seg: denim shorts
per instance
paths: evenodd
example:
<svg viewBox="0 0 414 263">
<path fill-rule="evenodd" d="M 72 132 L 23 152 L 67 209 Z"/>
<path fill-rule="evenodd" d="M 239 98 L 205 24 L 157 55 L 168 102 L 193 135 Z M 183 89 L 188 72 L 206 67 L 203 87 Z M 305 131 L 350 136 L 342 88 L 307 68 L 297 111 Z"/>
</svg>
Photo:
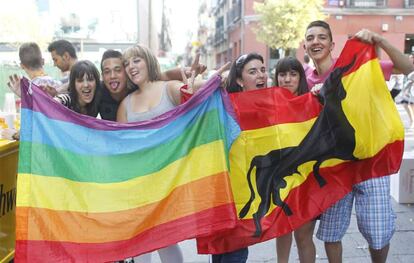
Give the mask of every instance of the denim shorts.
<svg viewBox="0 0 414 263">
<path fill-rule="evenodd" d="M 247 261 L 248 255 L 248 249 L 247 247 L 235 251 L 222 254 L 212 255 L 212 263 L 244 263 Z"/>
<path fill-rule="evenodd" d="M 388 245 L 395 230 L 395 221 L 396 217 L 393 211 L 390 196 L 390 180 L 389 176 L 385 176 L 378 178 L 374 178 L 354 185 L 352 191 L 328 209 L 321 215 L 319 227 L 316 236 L 319 239 L 325 242 L 336 242 L 341 241 L 345 233 L 349 226 L 354 199 L 355 199 L 355 209 L 358 228 L 372 249 L 380 249 Z"/>
</svg>

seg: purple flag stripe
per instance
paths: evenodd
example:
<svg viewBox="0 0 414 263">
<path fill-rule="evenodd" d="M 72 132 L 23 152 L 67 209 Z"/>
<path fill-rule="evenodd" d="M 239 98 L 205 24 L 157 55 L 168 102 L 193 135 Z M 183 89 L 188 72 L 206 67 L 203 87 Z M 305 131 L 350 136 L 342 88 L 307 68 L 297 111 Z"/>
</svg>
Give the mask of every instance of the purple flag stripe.
<svg viewBox="0 0 414 263">
<path fill-rule="evenodd" d="M 220 86 L 221 78 L 218 76 L 214 76 L 208 80 L 198 92 L 185 103 L 178 106 L 172 110 L 165 113 L 153 119 L 136 123 L 119 123 L 103 120 L 99 120 L 95 118 L 77 113 L 61 105 L 61 107 L 51 106 L 54 104 L 59 104 L 58 102 L 52 99 L 35 85 L 31 83 L 31 93 L 29 89 L 30 83 L 28 79 L 24 78 L 21 81 L 22 93 L 22 97 L 33 96 L 37 96 L 38 100 L 33 100 L 29 98 L 22 99 L 22 107 L 45 114 L 48 117 L 54 119 L 72 123 L 94 129 L 105 130 L 134 129 L 154 129 L 159 128 L 178 118 L 200 104 Z M 223 91 L 226 110 L 230 112 L 233 118 L 235 116 L 226 93 Z M 49 109 L 54 109 L 53 111 Z"/>
</svg>

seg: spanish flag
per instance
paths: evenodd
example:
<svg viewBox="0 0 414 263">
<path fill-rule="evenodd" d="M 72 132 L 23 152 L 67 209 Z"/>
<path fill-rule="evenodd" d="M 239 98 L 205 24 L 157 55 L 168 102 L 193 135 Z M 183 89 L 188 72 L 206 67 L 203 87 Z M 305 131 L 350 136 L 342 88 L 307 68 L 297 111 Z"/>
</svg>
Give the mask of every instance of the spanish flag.
<svg viewBox="0 0 414 263">
<path fill-rule="evenodd" d="M 185 104 L 153 120 L 136 123 L 121 124 L 97 119 L 75 113 L 54 101 L 26 79 L 22 79 L 22 120 L 18 175 L 16 249 L 15 258 L 17 262 L 105 262 L 118 260 L 152 251 L 188 239 L 234 227 L 236 218 L 228 173 L 228 152 L 233 141 L 241 131 L 232 114 L 231 109 L 222 99 L 219 77 L 215 77 L 208 82 L 205 87 Z"/>
<path fill-rule="evenodd" d="M 230 94 L 242 131 L 231 148 L 230 157 L 231 185 L 237 213 L 239 219 L 235 228 L 198 239 L 198 252 L 216 254 L 231 251 L 289 233 L 309 221 L 314 219 L 330 206 L 351 191 L 353 185 L 368 179 L 393 174 L 399 169 L 403 151 L 404 130 L 397 110 L 386 86 L 382 71 L 373 46 L 354 40 L 349 40 L 335 65 L 334 69 L 324 84 L 319 99 L 310 94 L 294 97 L 283 88 L 275 88 Z"/>
</svg>

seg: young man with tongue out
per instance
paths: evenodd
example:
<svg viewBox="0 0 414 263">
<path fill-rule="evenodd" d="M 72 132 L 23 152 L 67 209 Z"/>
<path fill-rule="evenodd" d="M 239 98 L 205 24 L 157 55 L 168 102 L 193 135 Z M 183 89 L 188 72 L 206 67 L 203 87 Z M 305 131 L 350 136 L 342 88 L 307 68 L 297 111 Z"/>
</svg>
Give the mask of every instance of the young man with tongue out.
<svg viewBox="0 0 414 263">
<path fill-rule="evenodd" d="M 390 180 L 388 175 L 383 177 L 376 178 L 365 181 L 354 186 L 351 192 L 327 210 L 321 215 L 319 228 L 316 237 L 325 242 L 325 248 L 329 262 L 342 262 L 342 246 L 341 241 L 349 225 L 354 200 L 355 198 L 356 213 L 357 221 L 359 230 L 369 244 L 369 249 L 371 256 L 372 262 L 385 262 L 388 254 L 390 240 L 395 230 L 395 215 L 391 207 L 390 194 Z M 304 48 L 306 52 L 314 62 L 315 70 L 307 73 L 307 79 L 309 88 L 322 84 L 332 71 L 336 60 L 330 55 L 334 47 L 330 25 L 323 21 L 314 21 L 309 24 L 305 35 Z M 365 29 L 358 32 L 355 37 L 365 42 L 373 44 L 377 47 L 385 51 L 390 58 L 392 62 L 381 62 L 381 66 L 386 79 L 389 79 L 391 72 L 408 74 L 413 70 L 413 66 L 409 64 L 408 59 L 396 48 L 389 43 L 385 38 L 378 34 Z"/>
<path fill-rule="evenodd" d="M 108 50 L 103 53 L 101 62 L 102 86 L 103 87 L 101 100 L 99 104 L 99 112 L 102 119 L 114 121 L 116 120 L 116 116 L 119 104 L 127 95 L 136 89 L 134 86 L 127 88 L 127 77 L 123 63 L 122 59 L 122 55 L 119 51 L 113 50 Z"/>
<path fill-rule="evenodd" d="M 99 107 L 99 112 L 102 119 L 116 121 L 116 116 L 119 105 L 126 96 L 137 89 L 135 85 L 127 81 L 127 77 L 122 58 L 122 53 L 115 50 L 106 50 L 103 54 L 101 61 L 102 83 L 102 95 Z M 172 69 L 161 74 L 161 80 L 167 81 L 170 80 L 182 80 L 182 77 L 180 69 Z M 206 69 L 204 65 L 198 63 L 197 58 L 192 66 L 191 70 L 195 70 L 198 75 Z"/>
</svg>

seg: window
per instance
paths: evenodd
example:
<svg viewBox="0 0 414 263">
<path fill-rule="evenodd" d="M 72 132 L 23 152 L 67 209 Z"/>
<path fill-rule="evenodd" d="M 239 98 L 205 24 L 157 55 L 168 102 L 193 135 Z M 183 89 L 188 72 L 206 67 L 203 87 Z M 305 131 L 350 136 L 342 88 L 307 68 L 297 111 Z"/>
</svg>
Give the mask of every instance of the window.
<svg viewBox="0 0 414 263">
<path fill-rule="evenodd" d="M 328 6 L 339 6 L 339 0 L 329 0 L 328 2 Z"/>
<path fill-rule="evenodd" d="M 328 6 L 337 7 L 344 7 L 346 0 L 328 0 Z"/>
<path fill-rule="evenodd" d="M 414 8 L 414 0 L 405 0 L 405 7 L 408 8 Z"/>
<path fill-rule="evenodd" d="M 409 54 L 414 54 L 414 34 L 406 34 L 405 37 L 405 44 L 404 53 Z"/>
<path fill-rule="evenodd" d="M 349 5 L 350 7 L 363 8 L 373 8 L 382 7 L 386 7 L 386 1 L 384 0 L 349 0 Z"/>
</svg>

